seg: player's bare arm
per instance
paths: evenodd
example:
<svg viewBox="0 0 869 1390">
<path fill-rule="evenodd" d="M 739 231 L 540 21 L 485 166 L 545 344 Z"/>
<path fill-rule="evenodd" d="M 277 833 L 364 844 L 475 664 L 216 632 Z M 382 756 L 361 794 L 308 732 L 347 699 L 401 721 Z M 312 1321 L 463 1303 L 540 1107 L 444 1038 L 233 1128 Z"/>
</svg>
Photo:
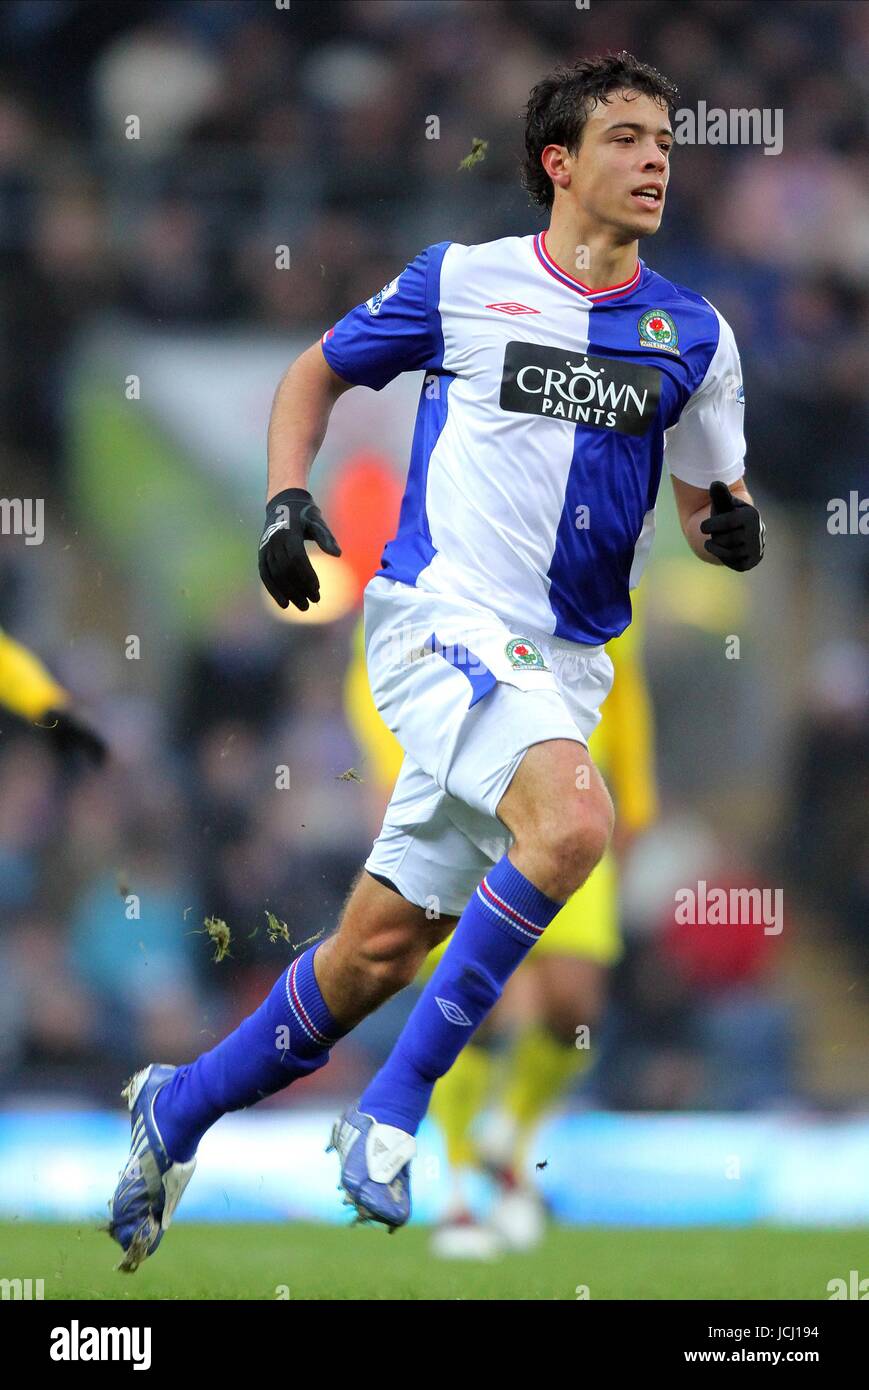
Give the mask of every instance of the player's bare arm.
<svg viewBox="0 0 869 1390">
<path fill-rule="evenodd" d="M 319 600 L 319 581 L 305 549 L 305 541 L 314 540 L 327 554 L 340 555 L 340 549 L 307 488 L 308 475 L 317 452 L 321 447 L 335 401 L 351 386 L 328 365 L 318 341 L 299 356 L 284 375 L 276 391 L 268 429 L 268 498 L 266 518 L 259 548 L 259 569 L 263 584 L 279 606 L 286 609 L 290 603 L 303 611 Z"/>
<path fill-rule="evenodd" d="M 306 488 L 311 465 L 324 439 L 331 411 L 336 401 L 351 385 L 335 373 L 327 362 L 318 341 L 301 354 L 290 366 L 277 387 L 268 428 L 268 499 L 287 488 Z"/>
</svg>

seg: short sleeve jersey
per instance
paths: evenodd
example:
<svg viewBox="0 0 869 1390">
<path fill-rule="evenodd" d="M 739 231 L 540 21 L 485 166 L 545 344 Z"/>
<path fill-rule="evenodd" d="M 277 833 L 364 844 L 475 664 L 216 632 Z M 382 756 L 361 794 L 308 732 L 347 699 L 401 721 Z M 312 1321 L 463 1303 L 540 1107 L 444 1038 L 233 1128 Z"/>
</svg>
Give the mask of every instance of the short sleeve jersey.
<svg viewBox="0 0 869 1390">
<path fill-rule="evenodd" d="M 543 233 L 472 246 L 443 242 L 425 250 L 370 300 L 354 309 L 323 336 L 323 352 L 332 369 L 346 381 L 379 390 L 401 372 L 423 371 L 423 379 L 398 530 L 385 548 L 379 572 L 403 583 L 471 599 L 519 626 L 589 645 L 605 643 L 630 623 L 630 596 L 647 560 L 654 534 L 656 501 L 665 458 L 672 475 L 705 490 L 716 479 L 732 485 L 744 473 L 743 388 L 738 352 L 730 326 L 705 298 L 658 275 L 640 260 L 629 281 L 593 292 L 551 261 Z"/>
</svg>

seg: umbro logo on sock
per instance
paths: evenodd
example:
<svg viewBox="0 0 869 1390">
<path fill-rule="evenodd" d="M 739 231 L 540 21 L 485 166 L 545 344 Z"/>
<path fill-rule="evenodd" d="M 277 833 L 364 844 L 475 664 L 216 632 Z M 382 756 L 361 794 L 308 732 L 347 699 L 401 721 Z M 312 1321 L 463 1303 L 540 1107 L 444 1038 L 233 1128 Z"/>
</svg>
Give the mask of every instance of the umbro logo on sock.
<svg viewBox="0 0 869 1390">
<path fill-rule="evenodd" d="M 472 1023 L 465 1013 L 457 1004 L 452 1001 L 436 996 L 435 1001 L 448 1022 L 457 1026 L 467 1027 L 471 1027 Z"/>
</svg>

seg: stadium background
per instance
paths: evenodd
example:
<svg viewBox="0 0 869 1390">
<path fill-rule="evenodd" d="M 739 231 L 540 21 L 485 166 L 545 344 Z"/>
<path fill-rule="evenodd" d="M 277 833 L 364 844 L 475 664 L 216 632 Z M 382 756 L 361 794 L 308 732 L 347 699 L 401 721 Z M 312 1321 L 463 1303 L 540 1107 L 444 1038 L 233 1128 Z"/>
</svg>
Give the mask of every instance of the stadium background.
<svg viewBox="0 0 869 1390">
<path fill-rule="evenodd" d="M 258 1002 L 290 949 L 266 936 L 265 909 L 287 922 L 296 943 L 330 928 L 377 826 L 381 804 L 342 707 L 360 577 L 334 578 L 327 621 L 278 622 L 257 582 L 255 553 L 264 496 L 266 420 L 275 383 L 296 352 L 394 275 L 422 246 L 447 238 L 473 243 L 541 225 L 518 186 L 522 106 L 532 82 L 558 60 L 627 46 L 679 84 L 682 106 L 782 108 L 785 148 L 677 146 L 663 231 L 640 251 L 652 267 L 707 294 L 734 326 L 745 368 L 749 479 L 768 521 L 769 557 L 748 579 L 697 565 L 677 533 L 668 489 L 647 587 L 647 666 L 656 712 L 662 819 L 632 854 L 622 889 L 627 942 L 597 1063 L 540 1145 L 552 1161 L 540 1181 L 564 1221 L 866 1221 L 869 905 L 866 537 L 829 533 L 829 499 L 868 496 L 866 437 L 869 364 L 869 6 L 843 3 L 694 3 L 546 0 L 294 0 L 287 11 L 266 0 L 9 3 L 0 8 L 0 495 L 45 499 L 45 543 L 0 535 L 0 625 L 42 656 L 112 747 L 110 765 L 98 772 L 56 754 L 48 734 L 3 714 L 0 727 L 0 1214 L 88 1216 L 111 1188 L 122 1151 L 119 1082 L 146 1058 L 189 1058 Z M 408 991 L 343 1043 L 327 1069 L 261 1109 L 218 1126 L 184 1210 L 210 1219 L 340 1215 L 330 1166 L 319 1154 L 327 1116 L 372 1073 L 413 1001 Z M 363 569 L 374 561 L 351 531 L 365 477 L 404 475 L 417 379 L 341 400 L 312 482 L 327 518 Z M 673 927 L 674 890 L 700 881 L 784 889 L 784 929 Z M 439 1210 L 438 1137 L 426 1130 L 417 1191 L 423 1219 Z M 230 924 L 231 956 L 217 965 L 201 921 L 209 914 Z M 742 1181 L 725 1180 L 722 1155 L 742 1155 Z M 484 160 L 459 170 L 477 137 L 489 142 Z M 275 789 L 276 766 L 290 768 L 290 790 Z M 725 658 L 725 638 L 741 637 L 739 660 Z"/>
</svg>

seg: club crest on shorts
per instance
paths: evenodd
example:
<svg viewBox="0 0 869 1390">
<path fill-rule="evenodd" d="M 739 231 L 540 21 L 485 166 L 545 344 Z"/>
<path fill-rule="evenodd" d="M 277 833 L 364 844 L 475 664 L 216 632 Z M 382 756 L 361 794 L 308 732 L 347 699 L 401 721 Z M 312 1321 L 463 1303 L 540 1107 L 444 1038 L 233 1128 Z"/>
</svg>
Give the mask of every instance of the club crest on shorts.
<svg viewBox="0 0 869 1390">
<path fill-rule="evenodd" d="M 506 655 L 512 666 L 517 669 L 529 669 L 548 670 L 542 654 L 535 644 L 526 639 L 514 638 L 507 643 L 505 650 Z"/>
<path fill-rule="evenodd" d="M 638 324 L 640 345 L 658 348 L 679 355 L 678 334 L 673 318 L 664 310 L 650 310 L 641 317 Z"/>
</svg>

